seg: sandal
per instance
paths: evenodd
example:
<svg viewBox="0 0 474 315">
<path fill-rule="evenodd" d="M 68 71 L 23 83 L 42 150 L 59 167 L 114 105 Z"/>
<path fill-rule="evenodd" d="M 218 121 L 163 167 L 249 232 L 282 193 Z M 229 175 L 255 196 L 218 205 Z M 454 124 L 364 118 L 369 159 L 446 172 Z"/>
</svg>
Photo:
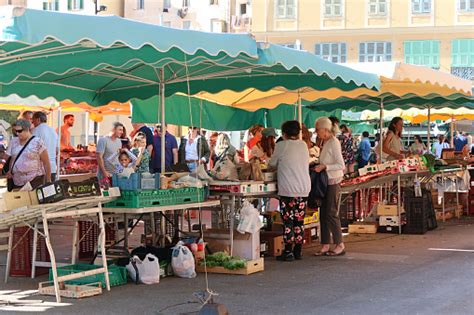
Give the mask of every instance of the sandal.
<svg viewBox="0 0 474 315">
<path fill-rule="evenodd" d="M 340 256 L 344 256 L 346 254 L 345 250 L 340 251 L 342 252 L 337 253 L 333 251 L 329 251 L 326 256 L 335 256 L 333 257 Z"/>
<path fill-rule="evenodd" d="M 322 256 L 328 256 L 328 253 L 331 251 L 327 250 L 329 251 L 319 251 L 314 254 L 314 256 L 319 256 L 317 257 Z"/>
</svg>

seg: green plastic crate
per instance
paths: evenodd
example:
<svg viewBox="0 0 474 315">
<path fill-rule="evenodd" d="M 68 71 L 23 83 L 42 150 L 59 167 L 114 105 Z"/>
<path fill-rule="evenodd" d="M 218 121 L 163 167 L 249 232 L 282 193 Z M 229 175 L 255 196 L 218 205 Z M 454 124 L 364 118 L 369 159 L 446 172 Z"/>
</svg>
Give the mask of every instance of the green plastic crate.
<svg viewBox="0 0 474 315">
<path fill-rule="evenodd" d="M 115 286 L 123 285 L 127 283 L 127 272 L 126 268 L 114 265 L 109 265 L 108 270 L 110 285 Z M 85 264 L 76 264 L 59 267 L 57 269 L 58 277 L 76 273 L 86 271 L 102 268 L 104 266 Z M 71 280 L 65 282 L 66 284 L 79 285 L 89 284 L 97 282 L 101 282 L 104 289 L 106 287 L 104 274 L 98 274 Z M 50 268 L 49 273 L 49 280 L 53 281 L 52 271 Z"/>
<path fill-rule="evenodd" d="M 114 208 L 134 208 L 153 207 L 202 202 L 205 200 L 205 188 L 186 187 L 186 188 L 163 190 L 148 190 L 126 191 L 121 191 L 121 197 L 113 201 L 106 204 L 105 207 Z"/>
</svg>

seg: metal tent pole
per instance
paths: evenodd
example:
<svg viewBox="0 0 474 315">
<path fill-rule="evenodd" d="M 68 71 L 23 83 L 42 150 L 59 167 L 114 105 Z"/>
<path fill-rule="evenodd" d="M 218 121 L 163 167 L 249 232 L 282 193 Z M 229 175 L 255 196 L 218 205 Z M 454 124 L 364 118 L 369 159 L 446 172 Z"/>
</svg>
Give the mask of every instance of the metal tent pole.
<svg viewBox="0 0 474 315">
<path fill-rule="evenodd" d="M 166 152 L 165 148 L 166 142 L 166 131 L 165 108 L 165 93 L 164 74 L 164 70 L 160 68 L 160 75 L 161 79 L 160 88 L 160 96 L 161 102 L 160 100 L 161 120 L 161 128 L 162 132 L 161 139 L 161 173 L 165 172 L 165 156 Z"/>
<path fill-rule="evenodd" d="M 428 122 L 427 139 L 427 148 L 430 148 L 430 140 L 431 134 L 430 135 L 431 130 L 430 132 L 431 116 L 431 106 L 429 106 L 428 109 Z"/>
<path fill-rule="evenodd" d="M 61 107 L 58 107 L 58 130 L 57 128 L 58 137 L 56 161 L 56 168 L 57 166 L 56 173 L 56 178 L 53 180 L 59 180 L 60 176 L 60 168 L 61 148 L 61 125 L 62 127 L 61 120 Z"/>
<path fill-rule="evenodd" d="M 384 111 L 384 103 L 382 98 L 380 101 L 380 126 L 379 131 L 380 135 L 379 144 L 380 163 L 382 162 L 383 148 L 383 133 L 382 135 L 383 129 Z"/>
<path fill-rule="evenodd" d="M 303 126 L 302 110 L 301 97 L 299 91 L 298 94 L 298 120 L 300 124 L 301 129 L 299 138 L 302 140 L 302 124 Z"/>
</svg>

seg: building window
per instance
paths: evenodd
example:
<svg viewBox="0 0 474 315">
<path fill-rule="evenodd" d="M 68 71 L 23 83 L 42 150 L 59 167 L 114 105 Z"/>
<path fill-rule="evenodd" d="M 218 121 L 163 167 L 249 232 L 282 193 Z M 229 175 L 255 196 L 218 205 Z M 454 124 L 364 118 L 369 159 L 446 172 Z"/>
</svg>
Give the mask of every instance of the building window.
<svg viewBox="0 0 474 315">
<path fill-rule="evenodd" d="M 359 44 L 359 62 L 374 62 L 391 61 L 392 57 L 392 51 L 391 42 L 363 42 Z"/>
<path fill-rule="evenodd" d="M 191 29 L 191 21 L 183 21 L 182 27 L 184 30 L 188 30 Z"/>
<path fill-rule="evenodd" d="M 144 10 L 145 4 L 145 0 L 137 0 L 137 10 Z"/>
<path fill-rule="evenodd" d="M 59 0 L 51 0 L 47 1 L 43 1 L 43 10 L 48 11 L 59 11 Z"/>
<path fill-rule="evenodd" d="M 342 0 L 324 0 L 324 15 L 328 17 L 337 17 L 342 16 L 343 6 Z"/>
<path fill-rule="evenodd" d="M 386 15 L 387 13 L 387 0 L 369 0 L 369 15 Z"/>
<path fill-rule="evenodd" d="M 68 0 L 68 10 L 70 11 L 74 11 L 83 10 L 84 8 L 84 1 L 82 0 Z"/>
<path fill-rule="evenodd" d="M 474 39 L 460 39 L 452 41 L 452 67 L 474 67 Z"/>
<path fill-rule="evenodd" d="M 191 5 L 191 0 L 183 0 L 182 5 L 182 7 L 187 8 L 185 7 L 190 7 Z"/>
<path fill-rule="evenodd" d="M 320 57 L 326 60 L 330 61 L 334 63 L 346 63 L 346 43 L 318 43 L 315 47 L 315 54 Z"/>
<path fill-rule="evenodd" d="M 451 74 L 459 77 L 464 79 L 474 81 L 474 67 L 451 67 Z"/>
<path fill-rule="evenodd" d="M 461 12 L 474 12 L 474 0 L 458 0 L 458 10 Z"/>
<path fill-rule="evenodd" d="M 167 10 L 171 8 L 171 0 L 163 0 L 163 9 L 166 9 Z"/>
<path fill-rule="evenodd" d="M 294 19 L 296 16 L 296 0 L 276 0 L 276 17 L 279 19 Z"/>
<path fill-rule="evenodd" d="M 422 65 L 437 69 L 439 69 L 440 65 L 440 41 L 435 41 L 426 40 L 422 41 L 408 41 L 404 42 L 404 48 L 405 62 L 409 64 Z"/>
<path fill-rule="evenodd" d="M 246 3 L 242 3 L 241 5 L 240 3 L 240 15 L 248 14 L 247 13 L 247 5 Z"/>
<path fill-rule="evenodd" d="M 427 14 L 431 13 L 431 4 L 432 0 L 413 0 L 411 1 L 412 7 L 412 14 Z"/>
</svg>

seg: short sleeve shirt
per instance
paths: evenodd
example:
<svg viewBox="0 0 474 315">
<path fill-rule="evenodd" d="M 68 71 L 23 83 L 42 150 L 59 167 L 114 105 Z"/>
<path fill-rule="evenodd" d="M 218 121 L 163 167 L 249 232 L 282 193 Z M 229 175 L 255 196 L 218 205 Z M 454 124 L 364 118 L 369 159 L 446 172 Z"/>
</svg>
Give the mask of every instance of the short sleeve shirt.
<svg viewBox="0 0 474 315">
<path fill-rule="evenodd" d="M 23 186 L 27 183 L 35 178 L 35 177 L 44 175 L 44 171 L 40 156 L 46 149 L 44 142 L 38 137 L 34 137 L 16 161 L 12 171 L 14 184 L 17 186 Z M 18 138 L 13 138 L 10 145 L 11 150 L 10 151 L 12 157 L 16 158 L 23 147 L 20 143 Z"/>
<path fill-rule="evenodd" d="M 112 173 L 110 174 L 116 173 L 116 164 L 118 164 L 118 154 L 117 154 L 122 147 L 122 141 L 118 138 L 114 140 L 109 136 L 99 139 L 97 146 L 96 152 L 103 154 L 104 166 L 107 172 Z M 111 158 L 115 156 L 117 157 L 117 161 L 111 161 Z M 103 177 L 99 168 L 99 177 Z"/>
<path fill-rule="evenodd" d="M 178 146 L 176 138 L 174 136 L 167 132 L 165 136 L 165 166 L 170 166 L 174 164 L 173 155 L 173 149 L 178 149 Z M 161 168 L 161 137 L 154 137 L 153 160 L 153 167 L 155 171 L 159 171 Z"/>
</svg>

